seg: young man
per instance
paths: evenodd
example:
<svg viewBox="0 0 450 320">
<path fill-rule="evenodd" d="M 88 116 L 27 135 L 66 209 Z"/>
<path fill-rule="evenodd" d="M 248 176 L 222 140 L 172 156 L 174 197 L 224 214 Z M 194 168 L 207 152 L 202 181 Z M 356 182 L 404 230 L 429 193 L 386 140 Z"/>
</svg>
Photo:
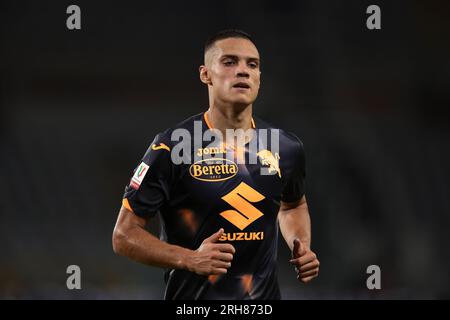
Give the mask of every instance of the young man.
<svg viewBox="0 0 450 320">
<path fill-rule="evenodd" d="M 113 247 L 115 252 L 145 264 L 167 268 L 165 299 L 280 299 L 276 268 L 278 227 L 292 252 L 292 261 L 299 281 L 306 283 L 318 275 L 319 261 L 310 248 L 311 241 L 310 220 L 305 195 L 305 163 L 302 142 L 293 135 L 271 126 L 259 119 L 252 117 L 252 107 L 260 88 L 260 60 L 258 51 L 251 37 L 242 31 L 229 30 L 218 33 L 206 42 L 204 64 L 199 69 L 201 81 L 208 86 L 210 108 L 157 135 L 141 161 L 125 191 L 122 205 L 113 234 Z M 148 219 L 160 211 L 164 234 L 164 242 L 143 229 Z M 210 144 L 204 133 L 214 129 L 216 145 Z M 224 140 L 231 129 L 247 133 Z M 267 142 L 267 135 L 276 138 L 274 143 Z M 251 145 L 259 147 L 256 151 Z"/>
</svg>

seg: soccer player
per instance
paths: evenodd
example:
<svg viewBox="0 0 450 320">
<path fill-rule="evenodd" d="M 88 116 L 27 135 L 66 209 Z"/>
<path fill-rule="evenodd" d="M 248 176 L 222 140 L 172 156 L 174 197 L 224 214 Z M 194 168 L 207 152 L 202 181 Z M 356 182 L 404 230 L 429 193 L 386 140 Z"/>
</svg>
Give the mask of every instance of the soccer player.
<svg viewBox="0 0 450 320">
<path fill-rule="evenodd" d="M 277 276 L 277 246 L 279 229 L 292 252 L 291 264 L 295 267 L 298 281 L 306 283 L 318 276 L 319 262 L 311 247 L 310 217 L 305 196 L 305 160 L 302 142 L 294 135 L 276 128 L 253 116 L 252 108 L 260 87 L 260 57 L 253 40 L 247 33 L 236 30 L 227 30 L 218 33 L 206 42 L 204 54 L 204 65 L 199 67 L 200 80 L 208 87 L 209 109 L 193 116 L 156 136 L 139 164 L 126 188 L 113 236 L 113 251 L 142 263 L 167 269 L 165 299 L 281 299 Z M 160 213 L 163 231 L 161 240 L 144 229 L 147 221 L 158 212 Z M 198 135 L 198 128 L 203 133 L 209 130 L 223 134 L 219 144 L 213 145 L 203 139 L 199 144 L 194 141 Z M 249 134 L 240 139 L 223 140 L 229 129 L 241 130 Z M 269 130 L 271 136 L 277 137 L 277 144 L 268 143 L 264 137 Z M 258 146 L 257 152 L 249 146 L 256 141 Z M 187 138 L 181 144 L 181 137 Z"/>
</svg>

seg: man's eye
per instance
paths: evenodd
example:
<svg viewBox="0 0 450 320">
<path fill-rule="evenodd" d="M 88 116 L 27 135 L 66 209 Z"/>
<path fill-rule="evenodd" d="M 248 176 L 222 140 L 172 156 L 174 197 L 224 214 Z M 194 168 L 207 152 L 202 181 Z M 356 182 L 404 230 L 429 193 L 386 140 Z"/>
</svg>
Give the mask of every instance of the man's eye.
<svg viewBox="0 0 450 320">
<path fill-rule="evenodd" d="M 256 68 L 259 66 L 255 63 L 249 63 L 249 66 L 252 68 Z"/>
<path fill-rule="evenodd" d="M 234 61 L 226 61 L 223 63 L 227 66 L 230 66 L 234 64 Z"/>
</svg>

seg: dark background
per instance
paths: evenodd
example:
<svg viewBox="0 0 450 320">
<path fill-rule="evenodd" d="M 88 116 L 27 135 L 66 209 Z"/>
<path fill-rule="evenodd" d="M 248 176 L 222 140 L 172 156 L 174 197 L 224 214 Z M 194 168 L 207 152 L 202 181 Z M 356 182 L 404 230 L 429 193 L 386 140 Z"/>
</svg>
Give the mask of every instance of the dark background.
<svg viewBox="0 0 450 320">
<path fill-rule="evenodd" d="M 450 298 L 450 188 L 449 115 L 450 37 L 448 1 L 241 1 L 75 1 L 0 1 L 0 298 L 101 298 L 162 298 L 164 285 L 161 270 L 132 262 L 112 253 L 111 238 L 124 187 L 155 134 L 192 115 L 207 110 L 207 89 L 199 82 L 198 67 L 202 62 L 203 43 L 208 36 L 223 28 L 241 28 L 254 36 L 262 58 L 262 89 L 254 107 L 256 115 L 298 135 L 304 143 L 307 157 L 307 194 L 313 226 L 313 246 L 321 262 L 321 275 L 308 286 L 299 284 L 288 261 L 289 251 L 281 238 L 279 255 L 280 283 L 283 297 L 289 299 Z M 69 291 L 66 287 L 66 267 L 72 264 L 80 265 L 82 272 L 82 290 Z M 373 264 L 381 266 L 382 290 L 369 291 L 366 287 L 366 267 Z M 66 9 L 71 3 L 81 6 L 81 31 L 71 31 L 66 28 Z M 381 6 L 381 30 L 368 30 L 366 9 L 371 3 Z M 153 220 L 151 229 L 158 233 L 158 222 Z"/>
</svg>

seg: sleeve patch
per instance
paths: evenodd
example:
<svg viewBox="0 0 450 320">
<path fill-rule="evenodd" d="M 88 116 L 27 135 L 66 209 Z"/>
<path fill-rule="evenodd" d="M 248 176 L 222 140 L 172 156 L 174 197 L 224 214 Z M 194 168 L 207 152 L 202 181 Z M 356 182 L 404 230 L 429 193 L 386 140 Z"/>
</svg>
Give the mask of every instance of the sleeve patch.
<svg viewBox="0 0 450 320">
<path fill-rule="evenodd" d="M 131 180 L 130 185 L 133 189 L 138 190 L 144 178 L 148 171 L 149 167 L 149 166 L 143 162 L 138 166 Z"/>
</svg>

